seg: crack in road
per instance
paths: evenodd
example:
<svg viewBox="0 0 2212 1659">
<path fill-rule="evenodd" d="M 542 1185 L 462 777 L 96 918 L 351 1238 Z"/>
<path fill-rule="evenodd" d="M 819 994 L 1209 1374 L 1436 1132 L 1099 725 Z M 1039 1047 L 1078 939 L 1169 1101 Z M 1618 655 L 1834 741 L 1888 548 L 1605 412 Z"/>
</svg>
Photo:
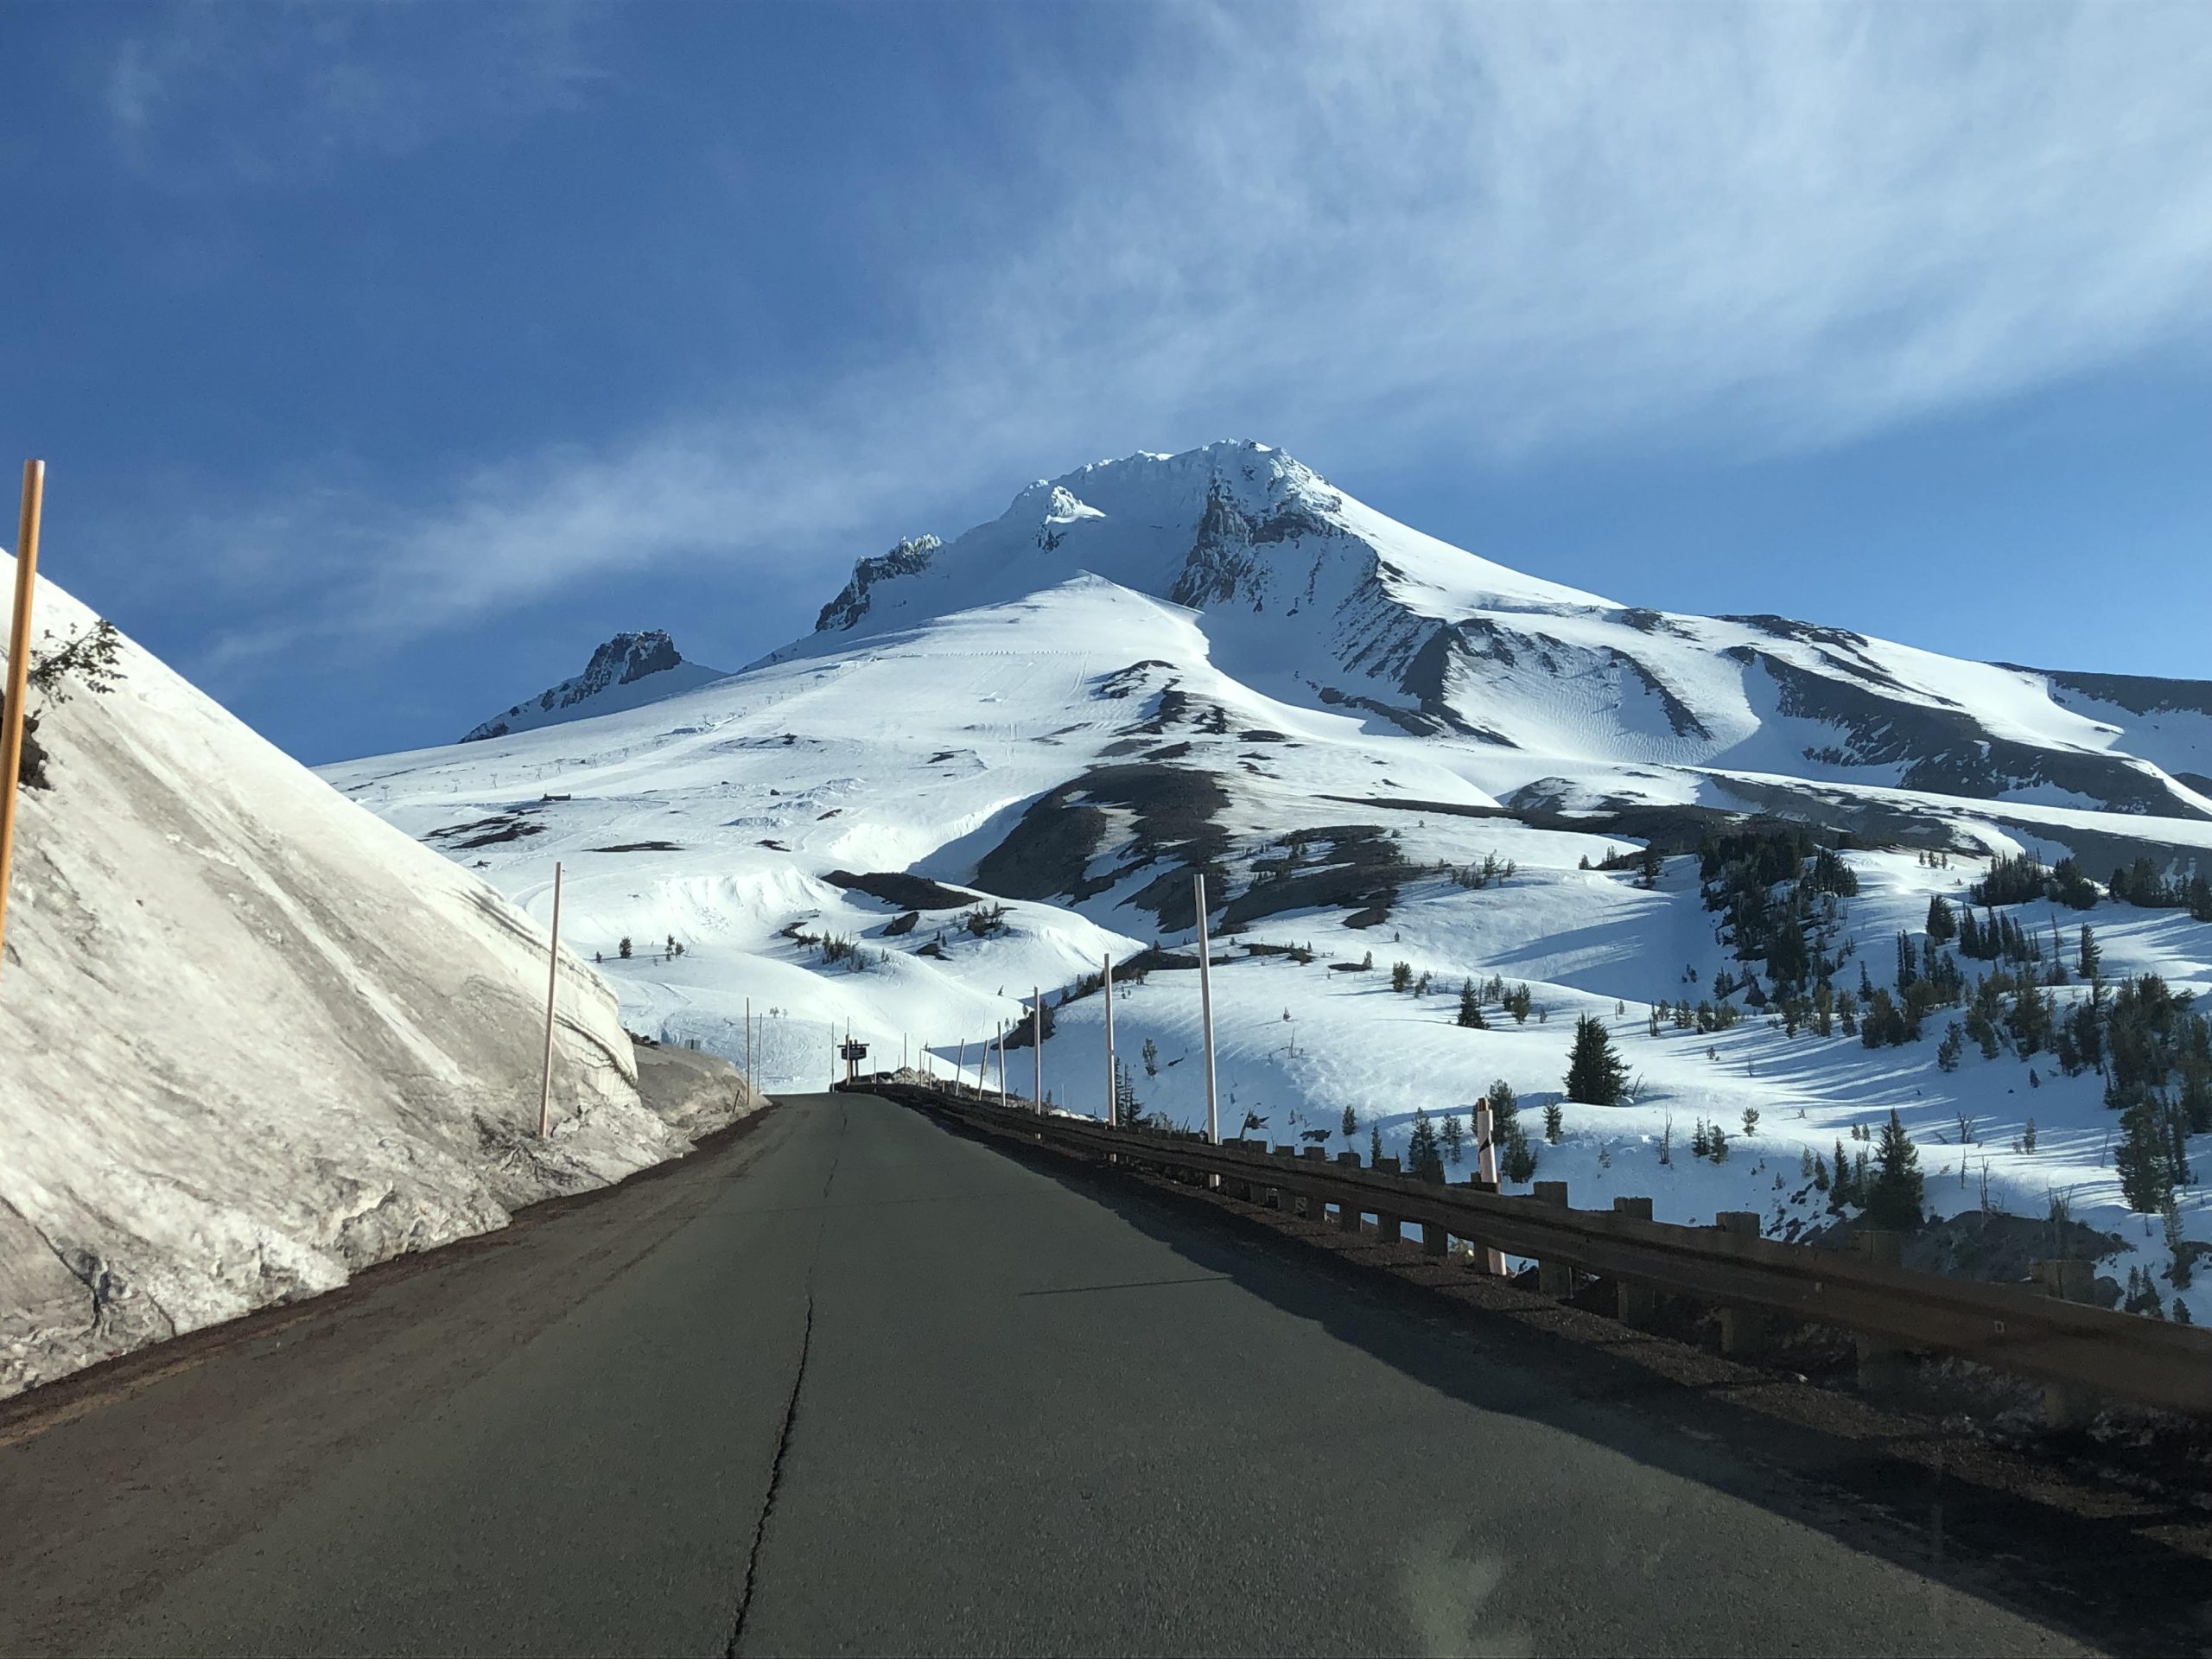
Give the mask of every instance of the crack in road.
<svg viewBox="0 0 2212 1659">
<path fill-rule="evenodd" d="M 1230 1282 L 1230 1275 L 1219 1274 L 1103 1284 L 1033 1289 L 1018 1293 L 1019 1298 L 1027 1298 L 1090 1294 L 1103 1292 L 1152 1288 L 1204 1283 Z"/>
<path fill-rule="evenodd" d="M 813 1277 L 818 1257 L 828 1198 L 838 1168 L 850 1109 L 841 1102 L 838 1134 L 823 1191 L 822 1220 L 818 1220 L 806 1282 L 801 1343 L 791 1389 L 785 1406 L 766 1490 L 748 1551 L 737 1608 L 724 1652 L 725 1659 L 737 1659 L 757 1584 L 759 1565 L 768 1524 L 775 1507 L 810 1352 L 814 1318 Z"/>
</svg>

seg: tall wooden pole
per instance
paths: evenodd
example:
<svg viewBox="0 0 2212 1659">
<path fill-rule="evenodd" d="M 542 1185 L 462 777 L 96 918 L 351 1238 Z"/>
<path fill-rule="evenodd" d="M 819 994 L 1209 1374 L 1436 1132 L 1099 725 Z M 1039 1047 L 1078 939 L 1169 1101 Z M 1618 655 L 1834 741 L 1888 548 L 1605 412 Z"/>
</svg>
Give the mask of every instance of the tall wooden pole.
<svg viewBox="0 0 2212 1659">
<path fill-rule="evenodd" d="M 28 679 L 31 657 L 30 626 L 42 505 L 44 463 L 37 459 L 25 461 L 18 537 L 16 542 L 14 598 L 6 682 L 4 721 L 0 722 L 0 963 L 4 963 L 4 937 L 7 902 L 12 873 L 13 845 L 27 712 Z"/>
<path fill-rule="evenodd" d="M 1205 887 L 1203 872 L 1194 874 L 1194 901 L 1196 908 L 1201 997 L 1202 1029 L 1205 1051 L 1207 1112 L 1207 1138 L 1210 1143 L 1218 1145 L 1220 1141 L 1213 1030 L 1210 988 L 1210 957 Z"/>
<path fill-rule="evenodd" d="M 1498 1166 L 1494 1139 L 1494 1117 L 1490 1100 L 1486 1096 L 1478 1099 L 1474 1109 L 1475 1125 L 1478 1145 L 1478 1179 L 1488 1191 L 1496 1192 L 1498 1186 Z M 1502 1276 L 1505 1270 L 1503 1254 L 1495 1248 L 1486 1250 L 1485 1271 L 1492 1276 Z"/>
<path fill-rule="evenodd" d="M 1111 954 L 1109 950 L 1103 957 L 1103 990 L 1105 1000 L 1104 1037 L 1107 1089 L 1105 1122 L 1110 1127 L 1117 1127 L 1118 1120 L 1113 1019 L 1113 989 Z"/>
<path fill-rule="evenodd" d="M 554 1051 L 556 997 L 557 989 L 559 939 L 563 866 L 556 861 L 554 883 L 552 916 L 549 958 L 549 978 L 543 1068 L 542 1079 L 539 1133 L 542 1139 L 550 1135 L 550 1096 Z"/>
</svg>

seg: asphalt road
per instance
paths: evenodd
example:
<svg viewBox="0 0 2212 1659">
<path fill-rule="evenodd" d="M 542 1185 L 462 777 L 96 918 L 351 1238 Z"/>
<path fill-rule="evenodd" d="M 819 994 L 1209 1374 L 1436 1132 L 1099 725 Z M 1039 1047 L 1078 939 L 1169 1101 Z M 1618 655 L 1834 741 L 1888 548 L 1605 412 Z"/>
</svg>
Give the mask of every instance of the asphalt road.
<svg viewBox="0 0 2212 1659">
<path fill-rule="evenodd" d="M 2036 1652 L 2077 1650 L 2073 1641 L 1981 1592 L 1862 1548 L 1772 1466 L 1517 1363 L 1511 1341 L 1428 1321 L 1146 1195 L 1054 1173 L 868 1096 L 789 1099 L 752 1131 L 649 1182 L 369 1279 L 244 1339 L 213 1338 L 0 1422 L 0 1649 L 234 1652 Z"/>
</svg>

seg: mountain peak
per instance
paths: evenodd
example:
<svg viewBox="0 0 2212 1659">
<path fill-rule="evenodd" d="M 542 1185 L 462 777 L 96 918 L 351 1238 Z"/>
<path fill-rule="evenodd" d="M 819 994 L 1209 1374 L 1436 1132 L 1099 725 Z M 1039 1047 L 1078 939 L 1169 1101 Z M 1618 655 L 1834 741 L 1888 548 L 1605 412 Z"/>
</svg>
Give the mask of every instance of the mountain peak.
<svg viewBox="0 0 2212 1659">
<path fill-rule="evenodd" d="M 723 672 L 684 660 L 664 629 L 619 632 L 594 650 L 584 671 L 472 728 L 460 741 L 466 742 L 500 737 L 547 725 L 614 712 L 677 694 L 724 677 Z"/>
</svg>

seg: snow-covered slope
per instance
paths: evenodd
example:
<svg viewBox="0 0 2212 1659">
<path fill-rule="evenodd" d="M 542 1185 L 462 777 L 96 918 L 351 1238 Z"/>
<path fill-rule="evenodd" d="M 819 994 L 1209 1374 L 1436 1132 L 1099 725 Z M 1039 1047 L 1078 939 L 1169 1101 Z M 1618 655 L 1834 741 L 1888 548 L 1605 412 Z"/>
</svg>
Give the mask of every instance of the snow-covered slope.
<svg viewBox="0 0 2212 1659">
<path fill-rule="evenodd" d="M 2074 677 L 1968 662 L 1778 618 L 1707 619 L 1635 609 L 1506 569 L 1396 524 L 1261 445 L 1098 464 L 1024 490 L 1003 517 L 946 543 L 919 537 L 860 565 L 813 632 L 732 677 L 645 709 L 467 746 L 350 763 L 326 773 L 356 800 L 463 861 L 542 918 L 554 859 L 567 861 L 572 938 L 602 957 L 632 1021 L 735 1055 L 750 1000 L 771 1087 L 817 1084 L 847 1027 L 885 1056 L 964 1064 L 1042 988 L 1058 1022 L 1044 1055 L 1046 1088 L 1077 1110 L 1103 1108 L 1099 998 L 1058 1001 L 1107 955 L 1189 944 L 1192 873 L 1205 872 L 1224 958 L 1214 982 L 1227 1129 L 1251 1111 L 1275 1140 L 1330 1128 L 1348 1103 L 1395 1150 L 1415 1109 L 1459 1109 L 1503 1077 L 1532 1106 L 1560 1103 L 1562 1139 L 1540 1156 L 1583 1192 L 1646 1192 L 1675 1220 L 1749 1206 L 1801 1231 L 1819 1212 L 1800 1162 L 1895 1105 L 1927 1149 L 1933 1206 L 1973 1205 L 1985 1163 L 1998 1201 L 2040 1213 L 2046 1189 L 2072 1191 L 2078 1217 L 2108 1225 L 2120 1211 L 2096 1074 L 2060 1076 L 2045 1051 L 1937 1067 L 1935 1039 L 1883 1049 L 1748 1017 L 1719 1033 L 1649 1032 L 1650 1009 L 1745 969 L 1700 893 L 1694 859 L 1671 858 L 1648 889 L 1626 866 L 1646 842 L 1675 849 L 1757 812 L 1853 833 L 1859 893 L 1833 919 L 1828 945 L 1891 986 L 1896 939 L 2003 854 L 2075 855 L 2099 876 L 2139 856 L 2170 874 L 2212 864 L 2212 802 L 2163 768 L 2177 728 L 2115 721 Z M 1160 962 L 1116 1010 L 1117 1032 L 1146 1104 L 1185 1123 L 1198 1117 L 1195 975 Z M 2212 985 L 2212 929 L 2179 912 L 2106 903 L 2091 913 L 2113 972 L 2158 971 L 2184 989 Z M 1637 1081 L 1631 1107 L 1561 1102 L 1567 1042 L 1581 1013 L 1611 1028 Z M 1525 1021 L 1490 1003 L 1482 1030 L 1456 1024 L 1459 986 L 1494 977 L 1530 987 Z M 1762 1116 L 1730 1163 L 1692 1160 L 1682 1146 L 1700 1116 L 1738 1130 L 1747 1108 Z M 2083 918 L 2043 904 L 2016 907 L 2042 934 Z M 1977 1125 L 1974 1154 L 1942 1154 L 1962 1111 Z M 2031 1151 L 2003 1150 L 2032 1115 L 2043 1131 Z M 1395 960 L 1428 991 L 1387 988 Z"/>
<path fill-rule="evenodd" d="M 470 729 L 460 741 L 468 742 L 638 707 L 724 677 L 724 672 L 683 659 L 665 631 L 620 633 L 596 648 L 584 671 Z"/>
<path fill-rule="evenodd" d="M 518 1203 L 605 1181 L 687 1149 L 685 1135 L 645 1106 L 613 989 L 585 962 L 563 953 L 552 1140 L 536 1138 L 547 960 L 543 932 L 478 877 L 349 804 L 137 647 L 125 645 L 119 687 L 42 709 L 52 788 L 24 794 L 0 988 L 0 1395 L 137 1344 L 343 1281 L 353 1269 L 401 1252 L 499 1225 Z M 50 582 L 39 594 L 41 627 L 65 638 L 92 620 Z"/>
</svg>

